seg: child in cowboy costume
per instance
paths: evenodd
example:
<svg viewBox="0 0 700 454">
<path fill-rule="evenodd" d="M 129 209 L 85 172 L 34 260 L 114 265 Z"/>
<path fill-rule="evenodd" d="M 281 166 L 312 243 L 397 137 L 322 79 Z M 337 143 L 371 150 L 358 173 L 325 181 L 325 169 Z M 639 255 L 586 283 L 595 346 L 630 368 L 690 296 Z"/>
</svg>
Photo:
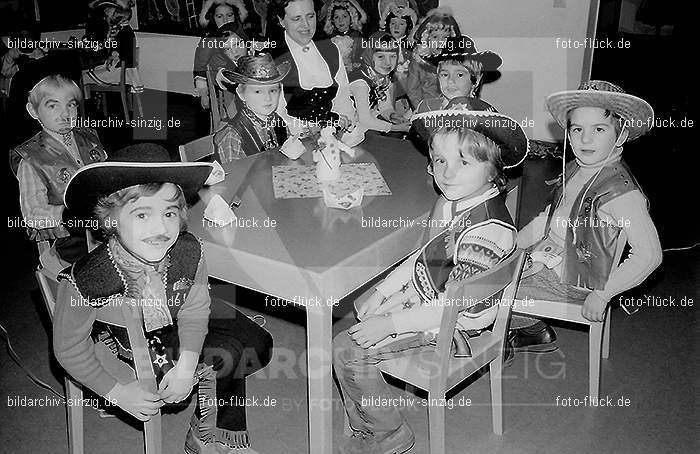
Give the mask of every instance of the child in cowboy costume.
<svg viewBox="0 0 700 454">
<path fill-rule="evenodd" d="M 554 190 L 552 203 L 518 234 L 519 247 L 532 249 L 533 267 L 523 272 L 517 295 L 522 298 L 580 302 L 582 316 L 594 322 L 603 322 L 609 301 L 616 295 L 640 284 L 662 262 L 662 253 L 656 229 L 648 211 L 648 201 L 621 156 L 624 143 L 638 138 L 647 132 L 653 123 L 653 110 L 646 101 L 626 93 L 619 87 L 608 82 L 594 80 L 583 83 L 578 90 L 555 93 L 546 98 L 546 106 L 559 125 L 565 129 L 565 144 L 569 142 L 576 159 L 566 165 L 563 175 Z M 516 351 L 546 352 L 556 350 L 556 335 L 550 326 L 536 319 L 512 316 L 510 338 Z M 617 242 L 623 230 L 631 249 L 629 255 L 620 265 L 613 263 Z"/>
<path fill-rule="evenodd" d="M 275 64 L 270 54 L 264 53 L 256 56 L 244 56 L 238 59 L 238 67 L 236 71 L 221 70 L 222 83 L 230 90 L 235 91 L 242 103 L 242 108 L 232 119 L 215 134 L 214 139 L 216 156 L 222 163 L 267 151 L 277 149 L 282 146 L 287 139 L 287 125 L 276 111 L 281 93 L 281 81 L 290 70 L 290 63 Z"/>
<path fill-rule="evenodd" d="M 10 153 L 11 168 L 18 178 L 20 190 L 20 204 L 24 220 L 33 227 L 28 228 L 29 238 L 36 241 L 53 240 L 55 245 L 41 259 L 45 268 L 58 271 L 88 253 L 84 229 L 77 228 L 68 230 L 64 218 L 63 194 L 70 178 L 84 165 L 103 161 L 108 157 L 94 129 L 74 127 L 78 114 L 78 104 L 82 97 L 80 89 L 75 82 L 60 75 L 50 75 L 39 80 L 29 92 L 26 108 L 30 115 L 41 124 L 42 130 Z"/>
<path fill-rule="evenodd" d="M 165 150 L 155 145 L 140 144 L 114 158 L 121 162 L 105 162 L 84 167 L 73 176 L 66 190 L 66 206 L 81 216 L 95 215 L 107 237 L 106 242 L 59 275 L 60 282 L 54 320 L 54 352 L 59 362 L 72 377 L 143 422 L 151 418 L 161 406 L 186 400 L 198 381 L 197 405 L 185 443 L 185 453 L 251 453 L 246 426 L 245 407 L 237 404 L 245 399 L 245 377 L 265 366 L 271 358 L 272 339 L 269 333 L 238 311 L 225 311 L 210 302 L 205 261 L 200 240 L 185 231 L 186 205 L 217 173 L 211 163 L 171 163 Z M 130 304 L 137 317 L 141 318 L 158 390 L 152 393 L 140 387 L 137 381 L 121 382 L 102 366 L 95 353 L 95 342 L 104 342 L 120 360 L 132 365 L 133 358 L 123 310 L 125 304 Z"/>
<path fill-rule="evenodd" d="M 435 66 L 441 95 L 440 97 L 423 99 L 417 107 L 417 113 L 443 109 L 452 98 L 463 97 L 477 98 L 481 87 L 483 74 L 487 72 L 496 71 L 502 64 L 502 58 L 489 50 L 478 52 L 472 39 L 465 35 L 447 38 L 444 46 L 438 54 L 425 57 L 426 61 Z"/>
<path fill-rule="evenodd" d="M 367 300 L 356 303 L 360 322 L 334 338 L 334 366 L 354 436 L 340 452 L 363 454 L 405 453 L 413 447 L 414 436 L 398 409 L 392 406 L 362 406 L 362 399 L 369 396 L 390 399 L 391 393 L 377 365 L 382 361 L 434 349 L 444 306 L 446 288 L 457 289 L 457 297 L 461 292 L 460 281 L 486 270 L 508 257 L 516 248 L 516 230 L 505 206 L 503 169 L 519 165 L 525 157 L 528 149 L 527 137 L 514 120 L 494 112 L 466 110 L 460 99 L 456 99 L 444 110 L 418 114 L 413 117 L 415 127 L 430 142 L 431 158 L 429 169 L 442 193 L 433 209 L 428 242 L 393 271 Z M 471 356 L 468 338 L 493 324 L 497 311 L 499 294 L 489 299 L 465 306 L 458 319 L 456 333 L 444 333 L 455 338 L 455 355 Z M 448 228 L 439 228 L 444 220 Z"/>
</svg>

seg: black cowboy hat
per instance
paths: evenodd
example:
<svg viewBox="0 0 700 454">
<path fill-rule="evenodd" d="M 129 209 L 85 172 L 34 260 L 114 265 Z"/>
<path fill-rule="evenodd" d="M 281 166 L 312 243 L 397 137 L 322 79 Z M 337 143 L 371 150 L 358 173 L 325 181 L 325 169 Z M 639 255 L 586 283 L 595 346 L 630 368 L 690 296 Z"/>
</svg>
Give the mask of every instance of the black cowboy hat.
<svg viewBox="0 0 700 454">
<path fill-rule="evenodd" d="M 449 37 L 445 40 L 444 46 L 441 49 L 440 53 L 424 57 L 426 61 L 436 66 L 441 62 L 453 60 L 462 62 L 471 61 L 481 62 L 484 72 L 491 71 L 496 71 L 502 64 L 502 60 L 499 55 L 489 50 L 478 52 L 473 40 L 469 37 L 465 35 Z"/>
</svg>

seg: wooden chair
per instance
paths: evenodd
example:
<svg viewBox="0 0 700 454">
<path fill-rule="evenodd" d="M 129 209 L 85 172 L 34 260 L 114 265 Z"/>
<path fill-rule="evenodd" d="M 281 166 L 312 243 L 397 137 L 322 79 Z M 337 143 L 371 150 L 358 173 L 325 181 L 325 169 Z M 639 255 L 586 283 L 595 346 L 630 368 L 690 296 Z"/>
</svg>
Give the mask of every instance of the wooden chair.
<svg viewBox="0 0 700 454">
<path fill-rule="evenodd" d="M 469 286 L 469 294 L 464 296 L 465 300 L 481 300 L 503 290 L 493 331 L 486 331 L 479 336 L 470 339 L 472 358 L 455 358 L 451 352 L 452 335 L 438 336 L 438 341 L 435 351 L 381 362 L 379 366 L 382 372 L 397 378 L 415 387 L 428 391 L 429 402 L 435 402 L 444 398 L 448 392 L 467 378 L 487 365 L 489 365 L 492 406 L 492 421 L 494 434 L 503 434 L 502 391 L 501 375 L 503 366 L 504 341 L 512 305 L 524 259 L 524 253 L 518 250 L 508 259 L 494 268 L 473 277 Z M 444 406 L 428 405 L 429 436 L 430 454 L 445 454 L 445 410 Z M 452 333 L 455 328 L 461 305 L 457 304 L 445 305 L 440 327 L 440 333 Z"/>
<path fill-rule="evenodd" d="M 128 123 L 131 121 L 130 110 L 133 111 L 138 118 L 143 118 L 143 111 L 140 93 L 135 93 L 131 92 L 131 87 L 126 82 L 126 64 L 123 59 L 120 63 L 120 81 L 118 85 L 107 85 L 85 84 L 83 87 L 85 99 L 90 99 L 92 93 L 103 93 L 102 106 L 104 116 L 108 117 L 106 98 L 106 93 L 115 92 L 120 94 L 125 122 Z M 138 48 L 135 48 L 135 61 L 138 62 Z M 139 63 L 136 63 L 137 68 Z"/>
<path fill-rule="evenodd" d="M 198 161 L 214 154 L 214 141 L 213 143 L 214 134 L 211 134 L 179 146 L 179 153 L 181 162 L 193 162 Z"/>
<path fill-rule="evenodd" d="M 582 304 L 575 302 L 547 301 L 542 300 L 515 300 L 513 312 L 534 317 L 566 321 L 589 327 L 589 395 L 593 398 L 598 398 L 600 389 L 600 375 L 601 357 L 607 359 L 609 355 L 611 312 L 609 304 L 603 322 L 592 322 L 584 318 L 581 313 Z M 613 263 L 619 264 L 625 247 L 627 243 L 627 236 L 622 230 L 616 244 L 616 250 Z"/>
<path fill-rule="evenodd" d="M 136 376 L 141 385 L 153 392 L 157 392 L 156 382 L 154 377 L 143 331 L 139 308 L 124 303 L 122 307 L 132 348 L 136 370 Z M 66 404 L 67 414 L 69 454 L 84 454 L 83 419 L 83 407 L 79 405 L 70 405 Z M 125 383 L 134 379 L 133 371 L 124 363 L 115 357 L 103 343 L 96 343 L 95 347 L 97 357 L 105 368 L 121 382 Z M 145 454 L 162 454 L 161 416 L 160 412 L 144 424 Z M 58 282 L 54 280 L 43 270 L 38 269 L 35 274 L 45 303 L 52 320 L 55 306 L 55 298 L 58 288 Z M 82 401 L 83 395 L 82 386 L 76 382 L 66 374 L 64 378 L 67 401 Z"/>
<path fill-rule="evenodd" d="M 210 108 L 210 133 L 216 133 L 223 125 L 223 119 L 227 116 L 227 112 L 223 95 L 216 82 L 209 66 L 207 66 L 207 72 L 206 70 L 208 92 Z"/>
</svg>

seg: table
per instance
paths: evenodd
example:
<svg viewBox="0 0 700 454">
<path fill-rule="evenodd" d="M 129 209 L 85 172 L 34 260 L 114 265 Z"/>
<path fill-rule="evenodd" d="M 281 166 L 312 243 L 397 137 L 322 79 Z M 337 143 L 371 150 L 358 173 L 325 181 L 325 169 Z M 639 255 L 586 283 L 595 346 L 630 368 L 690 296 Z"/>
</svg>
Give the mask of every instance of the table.
<svg viewBox="0 0 700 454">
<path fill-rule="evenodd" d="M 326 207 L 321 198 L 293 199 L 275 199 L 272 184 L 272 165 L 312 163 L 308 152 L 295 162 L 277 152 L 260 154 L 223 166 L 228 173 L 225 181 L 202 191 L 200 201 L 189 210 L 189 230 L 203 239 L 204 249 L 210 276 L 290 301 L 305 308 L 307 321 L 307 359 L 309 430 L 309 451 L 313 454 L 332 453 L 332 312 L 334 304 L 401 260 L 418 247 L 424 230 L 420 222 L 426 219 L 437 197 L 430 177 L 426 172 L 427 159 L 416 151 L 410 142 L 369 133 L 352 162 L 374 162 L 394 195 L 388 196 L 365 197 L 361 206 L 347 211 Z M 238 221 L 222 228 L 202 218 L 205 205 L 215 193 L 230 202 L 237 193 L 243 201 L 235 211 Z M 392 222 L 395 226 L 376 226 L 380 220 Z M 245 185 L 242 195 L 238 190 Z"/>
</svg>

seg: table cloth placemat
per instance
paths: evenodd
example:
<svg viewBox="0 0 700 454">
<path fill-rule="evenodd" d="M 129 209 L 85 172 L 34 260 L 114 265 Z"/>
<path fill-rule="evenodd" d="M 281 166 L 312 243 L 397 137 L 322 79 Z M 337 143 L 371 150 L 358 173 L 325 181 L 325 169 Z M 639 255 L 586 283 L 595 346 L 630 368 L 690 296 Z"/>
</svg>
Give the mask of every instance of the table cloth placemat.
<svg viewBox="0 0 700 454">
<path fill-rule="evenodd" d="M 278 165 L 272 167 L 272 178 L 275 198 L 281 199 L 296 198 L 306 198 L 323 197 L 322 186 L 316 176 L 316 166 L 310 166 Z M 364 196 L 371 196 L 392 195 L 391 191 L 374 163 L 355 163 L 341 165 L 341 177 L 334 182 L 326 183 L 333 194 L 340 196 L 356 191 L 360 187 L 364 187 Z"/>
</svg>

